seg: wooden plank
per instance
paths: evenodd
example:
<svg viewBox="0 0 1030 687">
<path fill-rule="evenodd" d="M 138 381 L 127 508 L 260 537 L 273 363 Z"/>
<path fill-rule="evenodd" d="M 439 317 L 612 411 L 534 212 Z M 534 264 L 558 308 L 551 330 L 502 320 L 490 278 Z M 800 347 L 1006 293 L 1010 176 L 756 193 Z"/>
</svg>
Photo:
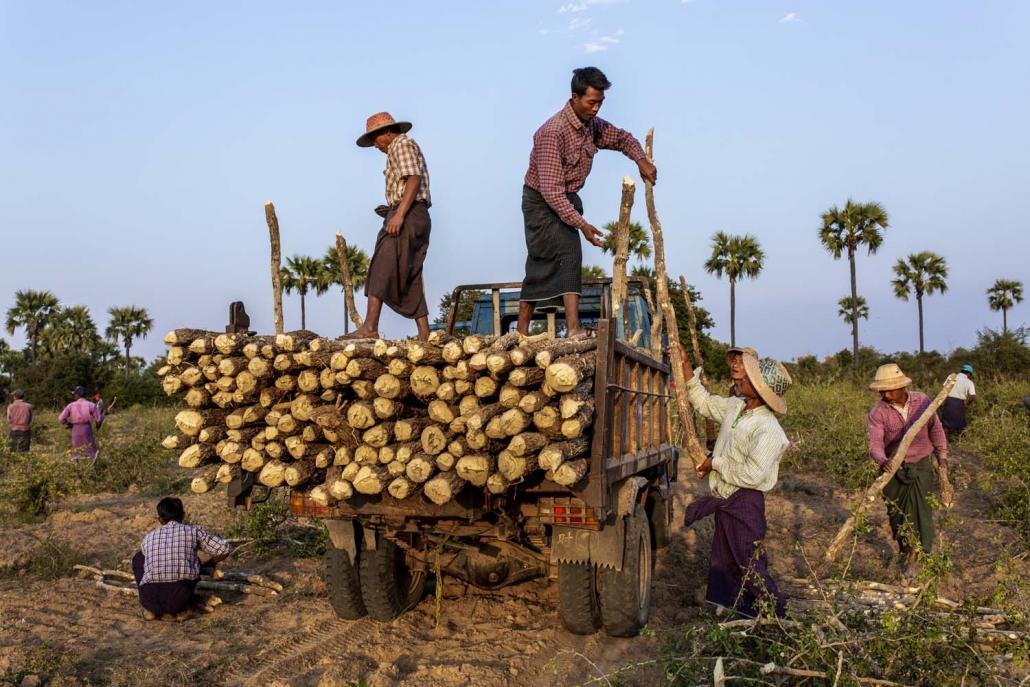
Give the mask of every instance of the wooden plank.
<svg viewBox="0 0 1030 687">
<path fill-rule="evenodd" d="M 669 374 L 672 371 L 669 365 L 652 357 L 647 353 L 632 347 L 621 341 L 616 342 L 616 352 L 620 355 L 634 362 L 649 366 L 660 371 L 665 374 Z"/>
<path fill-rule="evenodd" d="M 496 337 L 501 335 L 500 291 L 496 287 L 492 292 L 493 320 L 493 332 Z"/>
<path fill-rule="evenodd" d="M 452 292 L 452 298 L 448 317 L 446 333 L 453 335 L 455 326 L 459 299 L 463 287 L 457 287 Z"/>
<path fill-rule="evenodd" d="M 631 413 L 630 402 L 632 394 L 624 390 L 631 389 L 630 369 L 631 365 L 624 357 L 618 356 L 618 374 L 619 384 L 624 388 L 620 393 L 619 404 L 619 439 L 617 456 L 617 461 L 621 462 L 622 457 L 629 451 L 630 427 L 630 417 Z"/>
<path fill-rule="evenodd" d="M 646 470 L 674 457 L 674 448 L 668 444 L 664 444 L 652 451 L 646 451 L 635 454 L 628 454 L 619 462 L 610 466 L 607 471 L 608 482 L 611 484 Z"/>
<path fill-rule="evenodd" d="M 607 320 L 601 320 L 598 326 L 594 385 L 595 403 L 595 413 L 590 458 L 590 467 L 587 486 L 582 497 L 587 504 L 606 516 L 609 506 L 608 501 L 609 497 L 605 472 L 611 447 L 610 422 L 612 407 L 612 396 L 607 389 L 611 359 L 614 352 L 613 341 L 613 333 Z"/>
<path fill-rule="evenodd" d="M 556 321 L 556 315 L 553 311 L 547 312 L 547 331 L 548 335 L 552 338 L 556 338 L 557 334 Z"/>
</svg>

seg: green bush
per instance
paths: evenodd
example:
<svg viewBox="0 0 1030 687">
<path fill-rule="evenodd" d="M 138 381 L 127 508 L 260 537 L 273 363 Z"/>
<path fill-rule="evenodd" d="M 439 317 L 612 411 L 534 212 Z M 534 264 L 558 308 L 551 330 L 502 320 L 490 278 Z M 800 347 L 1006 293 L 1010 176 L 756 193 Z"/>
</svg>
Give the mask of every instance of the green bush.
<svg viewBox="0 0 1030 687">
<path fill-rule="evenodd" d="M 73 566 L 82 562 L 84 557 L 81 551 L 71 544 L 56 537 L 50 532 L 47 537 L 34 549 L 29 557 L 18 566 L 7 570 L 7 576 L 24 576 L 47 581 L 69 576 L 74 574 Z"/>
<path fill-rule="evenodd" d="M 262 553 L 272 551 L 284 551 L 289 555 L 295 557 L 316 557 L 324 554 L 328 539 L 328 533 L 319 520 L 310 525 L 296 519 L 290 514 L 287 494 L 281 488 L 270 493 L 268 500 L 254 505 L 248 510 L 237 510 L 235 523 L 227 530 L 230 538 L 252 540 L 248 546 L 253 553 Z"/>
<path fill-rule="evenodd" d="M 56 501 L 76 491 L 82 475 L 82 465 L 71 462 L 67 457 L 46 452 L 10 453 L 5 447 L 0 453 L 0 521 L 30 521 L 46 515 Z"/>
</svg>

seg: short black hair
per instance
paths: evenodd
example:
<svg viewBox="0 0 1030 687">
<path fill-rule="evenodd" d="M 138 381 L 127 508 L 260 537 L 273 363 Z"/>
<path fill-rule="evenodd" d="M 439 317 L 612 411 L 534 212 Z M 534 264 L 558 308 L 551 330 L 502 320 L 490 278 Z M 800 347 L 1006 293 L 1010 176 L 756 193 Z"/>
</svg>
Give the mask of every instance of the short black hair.
<svg viewBox="0 0 1030 687">
<path fill-rule="evenodd" d="M 16 399 L 23 399 L 25 395 L 24 391 L 20 389 L 17 389 L 12 392 L 12 397 Z"/>
<path fill-rule="evenodd" d="M 584 95 L 588 87 L 592 87 L 602 92 L 611 87 L 611 83 L 600 69 L 591 66 L 589 67 L 579 68 L 574 70 L 571 82 L 571 89 L 573 93 L 580 96 Z"/>
<path fill-rule="evenodd" d="M 184 517 L 184 507 L 181 499 L 174 497 L 164 497 L 157 503 L 157 514 L 159 519 L 165 523 L 173 521 L 181 523 Z"/>
</svg>

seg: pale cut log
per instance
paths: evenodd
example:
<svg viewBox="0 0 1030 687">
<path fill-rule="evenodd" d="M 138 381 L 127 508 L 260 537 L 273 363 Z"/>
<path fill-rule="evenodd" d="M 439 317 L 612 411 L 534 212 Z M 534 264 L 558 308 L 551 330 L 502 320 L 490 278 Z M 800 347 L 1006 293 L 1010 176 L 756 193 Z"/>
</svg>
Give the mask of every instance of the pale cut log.
<svg viewBox="0 0 1030 687">
<path fill-rule="evenodd" d="M 233 394 L 231 392 L 219 391 L 211 395 L 212 404 L 222 409 L 227 409 L 234 404 Z"/>
<path fill-rule="evenodd" d="M 348 364 L 345 371 L 352 379 L 362 379 L 375 380 L 383 374 L 387 374 L 385 365 L 377 360 L 369 358 L 353 358 Z"/>
<path fill-rule="evenodd" d="M 542 383 L 545 379 L 545 373 L 543 369 L 532 367 L 520 367 L 515 369 L 509 374 L 508 383 L 516 387 L 523 388 L 536 386 Z"/>
<path fill-rule="evenodd" d="M 635 192 L 635 182 L 627 175 L 623 180 L 619 216 L 614 228 L 615 247 L 613 264 L 611 294 L 612 316 L 617 322 L 625 320 L 624 313 L 624 307 L 627 296 L 627 265 L 629 245 L 629 230 L 631 214 Z"/>
<path fill-rule="evenodd" d="M 248 335 L 240 333 L 235 333 L 223 332 L 214 337 L 213 343 L 218 352 L 224 355 L 229 356 L 241 350 L 251 339 Z"/>
<path fill-rule="evenodd" d="M 306 443 L 319 443 L 324 437 L 323 432 L 319 429 L 317 425 L 311 424 L 306 424 L 302 426 L 300 436 Z"/>
<path fill-rule="evenodd" d="M 417 487 L 415 483 L 410 480 L 405 476 L 397 476 L 388 485 L 387 490 L 390 495 L 398 500 L 407 498 L 412 495 L 417 491 Z"/>
<path fill-rule="evenodd" d="M 294 375 L 285 374 L 276 378 L 275 383 L 274 382 L 276 388 L 286 392 L 295 391 L 297 387 L 296 378 Z"/>
<path fill-rule="evenodd" d="M 517 407 L 524 412 L 532 414 L 548 405 L 550 399 L 543 393 L 538 391 L 525 394 L 520 400 Z"/>
<path fill-rule="evenodd" d="M 293 487 L 304 485 L 314 478 L 317 479 L 318 471 L 311 463 L 307 462 L 297 461 L 287 465 L 284 472 L 284 480 L 287 485 Z"/>
<path fill-rule="evenodd" d="M 459 402 L 459 414 L 467 416 L 476 412 L 480 409 L 481 405 L 478 397 L 472 396 L 462 396 Z"/>
<path fill-rule="evenodd" d="M 323 391 L 322 391 L 319 397 L 322 401 L 329 403 L 335 403 L 340 397 L 340 393 L 333 389 L 328 389 Z"/>
<path fill-rule="evenodd" d="M 215 444 L 227 438 L 227 433 L 224 425 L 213 425 L 211 426 L 202 428 L 198 435 L 198 440 L 200 443 Z"/>
<path fill-rule="evenodd" d="M 481 372 L 487 369 L 488 350 L 482 350 L 469 357 L 467 365 L 469 369 L 475 372 Z"/>
<path fill-rule="evenodd" d="M 328 444 L 306 442 L 299 436 L 288 437 L 285 443 L 289 454 L 296 460 L 309 459 L 313 460 L 316 455 L 328 448 Z"/>
<path fill-rule="evenodd" d="M 334 460 L 334 448 L 330 445 L 323 444 L 314 454 L 312 461 L 314 466 L 317 468 L 326 468 L 332 465 Z"/>
<path fill-rule="evenodd" d="M 236 381 L 235 377 L 221 376 L 215 383 L 217 387 L 220 391 L 229 392 L 236 390 Z"/>
<path fill-rule="evenodd" d="M 458 396 L 464 396 L 474 391 L 474 382 L 467 380 L 454 380 L 455 391 Z"/>
<path fill-rule="evenodd" d="M 353 461 L 353 455 L 354 449 L 349 446 L 335 446 L 333 452 L 333 465 L 345 466 L 349 464 Z"/>
<path fill-rule="evenodd" d="M 585 454 L 589 451 L 589 441 L 583 438 L 573 440 L 551 443 L 541 450 L 538 456 L 539 468 L 546 470 L 553 470 L 563 462 Z"/>
<path fill-rule="evenodd" d="M 176 369 L 169 365 L 164 365 L 159 367 L 156 373 L 159 378 L 162 378 Z"/>
<path fill-rule="evenodd" d="M 248 443 L 256 436 L 264 431 L 264 428 L 251 426 L 235 429 L 226 429 L 226 437 L 231 440 L 240 443 Z"/>
<path fill-rule="evenodd" d="M 367 429 L 375 425 L 377 421 L 373 406 L 370 402 L 352 402 L 347 409 L 347 424 L 351 427 L 362 430 Z"/>
<path fill-rule="evenodd" d="M 320 387 L 327 390 L 334 389 L 337 385 L 335 375 L 336 373 L 330 368 L 324 368 L 319 371 L 319 383 Z"/>
<path fill-rule="evenodd" d="M 248 367 L 249 361 L 245 356 L 226 355 L 218 364 L 219 373 L 224 376 L 234 376 Z"/>
<path fill-rule="evenodd" d="M 343 467 L 341 474 L 341 478 L 347 480 L 348 482 L 352 482 L 354 477 L 358 474 L 362 466 L 361 464 L 354 461 Z"/>
<path fill-rule="evenodd" d="M 275 425 L 281 436 L 289 436 L 298 433 L 301 429 L 300 423 L 289 413 L 283 413 Z"/>
<path fill-rule="evenodd" d="M 403 358 L 394 358 L 389 361 L 386 366 L 386 371 L 398 378 L 406 378 L 410 377 L 411 373 L 415 369 L 415 365 L 409 361 Z"/>
<path fill-rule="evenodd" d="M 348 406 L 346 415 L 339 409 L 334 406 L 320 406 L 314 409 L 311 414 L 311 418 L 321 429 L 339 430 L 350 425 L 349 424 L 348 416 L 351 408 L 355 403 Z"/>
<path fill-rule="evenodd" d="M 498 469 L 509 481 L 514 482 L 520 480 L 538 468 L 538 460 L 536 455 L 516 455 L 509 451 L 501 451 L 498 456 Z"/>
<path fill-rule="evenodd" d="M 367 464 L 362 466 L 352 482 L 354 488 L 358 493 L 367 494 L 378 494 L 383 492 L 388 482 L 391 481 L 388 469 L 384 466 L 373 464 L 371 465 Z"/>
<path fill-rule="evenodd" d="M 211 465 L 200 469 L 196 472 L 191 480 L 190 486 L 192 493 L 202 494 L 207 492 L 217 484 L 216 476 L 219 469 L 217 465 Z"/>
<path fill-rule="evenodd" d="M 270 458 L 277 459 L 281 458 L 286 453 L 283 444 L 278 441 L 268 441 L 265 446 L 264 451 Z"/>
<path fill-rule="evenodd" d="M 529 339 L 516 331 L 512 331 L 497 337 L 489 344 L 489 352 L 506 351 L 518 345 L 521 342 Z"/>
<path fill-rule="evenodd" d="M 243 370 L 238 373 L 235 378 L 236 385 L 236 391 L 244 395 L 251 396 L 258 390 L 258 380 L 247 370 Z"/>
<path fill-rule="evenodd" d="M 595 356 L 591 354 L 576 354 L 561 357 L 547 367 L 545 380 L 549 386 L 559 392 L 569 392 L 594 371 Z"/>
<path fill-rule="evenodd" d="M 561 425 L 561 432 L 566 438 L 573 439 L 585 435 L 593 422 L 594 412 L 594 408 L 593 403 L 585 404 L 570 418 L 563 421 Z"/>
<path fill-rule="evenodd" d="M 427 398 L 435 393 L 440 384 L 439 376 L 436 369 L 427 365 L 419 365 L 412 370 L 410 374 L 409 381 L 412 392 L 417 396 L 421 398 Z"/>
<path fill-rule="evenodd" d="M 447 452 L 438 453 L 434 458 L 434 464 L 439 471 L 447 471 L 453 469 L 458 458 Z"/>
<path fill-rule="evenodd" d="M 559 426 L 560 418 L 558 410 L 552 406 L 546 406 L 533 414 L 533 424 L 540 430 L 547 430 Z"/>
<path fill-rule="evenodd" d="M 406 464 L 402 463 L 399 461 L 394 460 L 386 465 L 389 475 L 394 478 L 405 475 L 406 469 Z"/>
<path fill-rule="evenodd" d="M 471 335 L 466 337 L 462 341 L 462 348 L 466 355 L 472 355 L 481 350 L 484 346 L 489 344 L 493 337 L 486 337 L 479 335 Z"/>
<path fill-rule="evenodd" d="M 458 460 L 453 470 L 463 479 L 476 486 L 481 487 L 485 485 L 489 475 L 496 471 L 496 460 L 493 456 L 486 454 L 474 454 L 464 456 Z"/>
<path fill-rule="evenodd" d="M 585 380 L 570 392 L 562 395 L 559 404 L 560 415 L 564 419 L 572 418 L 584 405 L 589 405 L 592 409 L 594 403 L 592 379 Z"/>
<path fill-rule="evenodd" d="M 356 380 L 350 383 L 350 387 L 356 396 L 362 400 L 371 400 L 375 398 L 377 392 L 374 387 L 374 383 L 368 380 Z M 399 392 L 405 391 L 406 387 L 398 390 L 398 396 L 403 395 Z"/>
<path fill-rule="evenodd" d="M 280 400 L 288 393 L 273 386 L 272 386 L 263 388 L 259 393 L 259 404 L 263 407 L 268 408 L 281 401 Z"/>
<path fill-rule="evenodd" d="M 499 415 L 492 417 L 483 430 L 488 438 L 497 440 L 507 438 L 508 435 L 504 429 L 504 425 L 502 421 L 502 416 Z"/>
<path fill-rule="evenodd" d="M 166 357 L 168 364 L 172 366 L 178 366 L 188 359 L 189 353 L 188 349 L 182 346 L 173 346 L 168 349 Z"/>
<path fill-rule="evenodd" d="M 435 393 L 438 399 L 450 403 L 457 400 L 458 396 L 453 382 L 442 382 L 437 388 Z"/>
<path fill-rule="evenodd" d="M 464 359 L 459 361 L 454 365 L 448 365 L 443 368 L 443 378 L 450 381 L 469 380 L 473 377 L 475 371 L 470 368 L 469 361 Z"/>
<path fill-rule="evenodd" d="M 298 394 L 290 403 L 290 413 L 292 417 L 301 422 L 306 422 L 310 420 L 314 409 L 320 405 L 318 398 L 311 394 Z"/>
<path fill-rule="evenodd" d="M 329 484 L 329 493 L 338 500 L 343 501 L 349 500 L 353 495 L 354 492 L 352 484 L 346 479 L 338 478 Z"/>
<path fill-rule="evenodd" d="M 164 343 L 170 346 L 175 345 L 187 345 L 196 339 L 207 337 L 214 337 L 216 333 L 201 329 L 183 328 L 177 328 L 166 333 L 163 339 Z"/>
<path fill-rule="evenodd" d="M 161 383 L 162 389 L 167 396 L 172 396 L 181 392 L 185 386 L 179 376 L 172 374 L 168 374 L 162 379 Z"/>
<path fill-rule="evenodd" d="M 308 330 L 296 330 L 283 334 L 276 334 L 275 344 L 285 351 L 290 352 L 295 352 L 301 350 L 311 341 L 319 337 L 318 335 Z"/>
<path fill-rule="evenodd" d="M 313 392 L 320 389 L 320 370 L 309 368 L 300 371 L 297 376 L 297 383 L 298 389 L 303 392 Z"/>
<path fill-rule="evenodd" d="M 260 350 L 261 354 L 261 357 L 265 358 L 270 361 L 274 359 L 282 351 L 274 341 L 274 337 L 272 337 L 272 342 L 262 345 Z"/>
<path fill-rule="evenodd" d="M 179 412 L 175 417 L 175 423 L 177 428 L 184 434 L 191 437 L 197 436 L 203 427 L 216 425 L 224 423 L 228 412 L 220 409 L 207 409 L 202 411 L 192 410 L 184 410 Z"/>
<path fill-rule="evenodd" d="M 318 505 L 323 507 L 330 506 L 337 501 L 336 497 L 331 494 L 330 487 L 326 484 L 315 485 L 308 493 L 307 496 Z"/>
<path fill-rule="evenodd" d="M 163 448 L 171 450 L 178 449 L 183 449 L 197 441 L 197 437 L 191 437 L 179 434 L 172 434 L 167 436 L 162 440 L 161 444 Z"/>
<path fill-rule="evenodd" d="M 345 351 L 336 351 L 331 355 L 330 362 L 330 368 L 335 371 L 344 371 L 349 364 L 350 358 Z"/>
<path fill-rule="evenodd" d="M 570 461 L 564 462 L 555 469 L 553 480 L 558 484 L 565 486 L 572 486 L 578 483 L 587 473 L 589 466 L 589 462 L 584 459 Z"/>
<path fill-rule="evenodd" d="M 470 416 L 462 415 L 458 415 L 447 425 L 449 430 L 453 433 L 461 434 L 468 431 L 467 422 Z"/>
<path fill-rule="evenodd" d="M 501 405 L 509 409 L 517 407 L 518 403 L 521 399 L 523 393 L 519 388 L 509 384 L 504 384 L 500 390 L 498 398 Z"/>
<path fill-rule="evenodd" d="M 341 443 L 340 432 L 336 430 L 319 427 L 320 431 L 327 442 L 334 445 Z"/>
<path fill-rule="evenodd" d="M 485 449 L 489 442 L 489 440 L 484 431 L 481 430 L 469 429 L 465 435 L 467 447 L 472 450 L 477 451 Z"/>
<path fill-rule="evenodd" d="M 374 356 L 376 339 L 360 339 L 351 341 L 344 347 L 344 351 L 350 358 L 373 358 Z"/>
<path fill-rule="evenodd" d="M 408 345 L 407 357 L 410 362 L 420 365 L 435 365 L 445 363 L 440 347 L 428 343 L 414 342 Z"/>
<path fill-rule="evenodd" d="M 401 379 L 387 373 L 385 373 L 376 378 L 374 385 L 374 390 L 376 394 L 382 397 L 392 399 L 398 399 L 407 396 L 410 392 L 410 386 L 407 380 Z"/>
<path fill-rule="evenodd" d="M 274 336 L 257 336 L 251 338 L 245 343 L 241 349 L 242 354 L 249 359 L 253 359 L 259 357 L 263 357 L 262 352 L 263 347 L 269 345 L 274 345 Z"/>
<path fill-rule="evenodd" d="M 257 394 L 253 392 L 246 393 L 238 388 L 231 394 L 232 400 L 232 404 L 237 407 L 242 405 L 251 404 L 257 401 Z"/>
<path fill-rule="evenodd" d="M 396 460 L 396 444 L 388 444 L 379 448 L 378 457 L 378 462 L 381 464 L 387 465 Z"/>
<path fill-rule="evenodd" d="M 259 472 L 262 468 L 266 460 L 264 452 L 251 448 L 245 450 L 240 465 L 241 469 L 248 472 Z"/>
<path fill-rule="evenodd" d="M 239 465 L 223 463 L 217 467 L 216 477 L 215 478 L 218 483 L 226 484 L 239 477 L 241 473 L 241 469 Z"/>
<path fill-rule="evenodd" d="M 381 420 L 398 419 L 407 415 L 407 406 L 400 402 L 386 398 L 378 397 L 373 400 L 372 405 L 374 415 Z"/>
<path fill-rule="evenodd" d="M 214 447 L 204 444 L 191 444 L 183 450 L 178 459 L 178 466 L 185 468 L 195 468 L 200 466 L 217 460 L 216 452 Z"/>
<path fill-rule="evenodd" d="M 505 493 L 511 487 L 511 482 L 506 476 L 499 472 L 490 475 L 487 480 L 486 485 L 487 489 L 490 493 L 497 494 Z"/>
<path fill-rule="evenodd" d="M 287 352 L 284 352 L 277 355 L 273 362 L 273 367 L 277 372 L 284 373 L 302 369 L 304 366 L 299 363 L 295 360 L 293 355 Z"/>
<path fill-rule="evenodd" d="M 264 433 L 264 437 L 265 441 L 276 441 L 280 439 L 280 433 L 277 427 L 273 426 L 265 427 Z"/>
<path fill-rule="evenodd" d="M 397 440 L 401 442 L 406 442 L 419 439 L 423 430 L 434 422 L 426 416 L 415 416 L 396 421 L 394 425 L 394 433 Z"/>
<path fill-rule="evenodd" d="M 434 421 L 443 424 L 448 424 L 458 416 L 459 411 L 457 406 L 450 405 L 444 401 L 437 399 L 432 401 L 428 405 L 428 416 Z"/>
<path fill-rule="evenodd" d="M 329 366 L 332 358 L 332 351 L 323 349 L 317 350 L 309 350 L 301 350 L 293 353 L 294 360 L 300 365 L 307 368 L 316 368 L 316 371 L 320 370 Z M 314 344 L 320 341 L 327 341 L 324 339 L 315 339 L 310 344 Z"/>
<path fill-rule="evenodd" d="M 239 442 L 225 441 L 217 451 L 218 455 L 224 463 L 232 464 L 236 464 L 240 462 L 247 447 L 246 445 Z"/>
<path fill-rule="evenodd" d="M 514 436 L 509 443 L 508 449 L 514 456 L 524 456 L 537 453 L 546 446 L 548 442 L 547 438 L 541 434 L 533 432 L 524 432 Z"/>
<path fill-rule="evenodd" d="M 531 425 L 531 416 L 516 408 L 510 408 L 503 413 L 500 417 L 500 426 L 505 436 L 512 437 L 526 430 Z"/>
<path fill-rule="evenodd" d="M 392 341 L 377 341 L 374 347 L 374 355 L 378 358 L 389 361 L 396 359 L 402 359 L 406 358 L 408 351 L 407 343 Z"/>
<path fill-rule="evenodd" d="M 409 462 L 412 457 L 418 454 L 421 450 L 421 445 L 420 441 L 412 441 L 400 444 L 397 444 L 395 450 L 395 458 L 398 462 L 405 463 Z"/>
<path fill-rule="evenodd" d="M 338 264 L 344 296 L 344 302 L 346 311 L 345 316 L 349 316 L 356 328 L 360 328 L 363 320 L 357 310 L 354 300 L 354 287 L 348 261 L 349 252 L 346 241 L 342 233 L 338 231 L 335 238 Z"/>
<path fill-rule="evenodd" d="M 444 451 L 452 435 L 446 432 L 438 425 L 433 424 L 427 427 L 421 432 L 421 445 L 425 453 L 429 455 L 436 455 Z"/>
<path fill-rule="evenodd" d="M 447 363 L 452 364 L 466 356 L 461 342 L 457 340 L 452 340 L 443 345 L 441 352 L 442 357 Z"/>
<path fill-rule="evenodd" d="M 506 410 L 499 402 L 482 407 L 477 411 L 468 416 L 466 424 L 469 429 L 476 430 L 482 430 L 491 418 L 502 413 Z"/>
<path fill-rule="evenodd" d="M 271 460 L 262 467 L 258 475 L 258 481 L 263 485 L 270 488 L 275 488 L 281 486 L 285 479 L 286 464 L 279 460 Z"/>
<path fill-rule="evenodd" d="M 582 354 L 596 349 L 596 339 L 592 338 L 584 339 L 556 339 L 534 355 L 534 361 L 537 367 L 545 369 L 562 357 L 572 355 Z"/>
<path fill-rule="evenodd" d="M 434 503 L 438 505 L 443 505 L 453 499 L 460 491 L 466 483 L 455 471 L 447 471 L 439 474 L 427 482 L 423 490 L 427 497 Z"/>
<path fill-rule="evenodd" d="M 458 338 L 441 329 L 430 332 L 427 341 L 430 344 L 442 347 L 448 343 L 453 342 L 460 342 Z"/>
<path fill-rule="evenodd" d="M 192 387 L 202 384 L 205 379 L 200 369 L 194 366 L 190 366 L 182 370 L 178 375 L 183 384 Z"/>
<path fill-rule="evenodd" d="M 263 450 L 267 442 L 267 440 L 264 435 L 264 429 L 261 434 L 256 435 L 251 439 L 250 443 L 250 447 L 259 450 Z"/>
<path fill-rule="evenodd" d="M 189 389 L 185 394 L 184 399 L 187 405 L 192 408 L 201 408 L 209 406 L 212 402 L 211 394 L 205 389 L 201 387 L 195 387 Z"/>
<path fill-rule="evenodd" d="M 408 479 L 420 484 L 425 482 L 432 476 L 434 469 L 434 465 L 433 458 L 423 453 L 419 453 L 411 457 L 411 458 L 406 464 L 405 472 Z"/>
<path fill-rule="evenodd" d="M 378 448 L 366 444 L 362 444 L 354 449 L 354 462 L 360 465 L 371 464 L 378 464 Z"/>
<path fill-rule="evenodd" d="M 506 374 L 512 370 L 514 366 L 508 352 L 496 352 L 488 355 L 486 359 L 486 368 L 493 376 L 498 377 Z"/>
<path fill-rule="evenodd" d="M 368 429 L 363 433 L 362 438 L 365 443 L 378 449 L 390 442 L 394 434 L 394 427 L 395 423 L 387 421 Z"/>
</svg>

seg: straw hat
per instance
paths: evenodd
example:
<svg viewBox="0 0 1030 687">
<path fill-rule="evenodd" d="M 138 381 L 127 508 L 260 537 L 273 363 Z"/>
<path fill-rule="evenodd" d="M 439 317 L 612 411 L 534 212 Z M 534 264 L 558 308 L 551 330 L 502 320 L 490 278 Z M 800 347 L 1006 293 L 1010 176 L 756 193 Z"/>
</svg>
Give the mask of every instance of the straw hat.
<svg viewBox="0 0 1030 687">
<path fill-rule="evenodd" d="M 746 374 L 749 380 L 761 399 L 775 412 L 779 414 L 784 414 L 787 408 L 783 396 L 792 384 L 792 379 L 783 365 L 779 362 L 771 358 L 760 359 L 752 354 L 745 352 L 742 357 Z"/>
<path fill-rule="evenodd" d="M 869 386 L 870 389 L 876 391 L 887 391 L 899 389 L 906 387 L 912 384 L 912 380 L 904 374 L 899 366 L 894 363 L 888 363 L 878 367 L 873 381 Z"/>
<path fill-rule="evenodd" d="M 373 115 L 368 118 L 366 124 L 366 132 L 355 141 L 359 147 L 372 147 L 375 136 L 382 130 L 393 126 L 397 126 L 403 134 L 412 129 L 412 123 L 403 121 L 395 121 L 393 117 L 387 112 L 381 112 Z"/>
</svg>

